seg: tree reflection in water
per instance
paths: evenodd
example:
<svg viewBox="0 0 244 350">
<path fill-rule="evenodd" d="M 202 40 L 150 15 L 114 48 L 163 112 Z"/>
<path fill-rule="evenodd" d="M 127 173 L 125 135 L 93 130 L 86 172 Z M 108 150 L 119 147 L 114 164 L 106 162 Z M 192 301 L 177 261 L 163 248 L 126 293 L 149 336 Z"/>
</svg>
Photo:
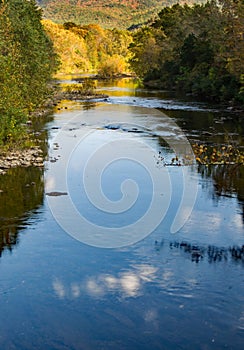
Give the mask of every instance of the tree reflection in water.
<svg viewBox="0 0 244 350">
<path fill-rule="evenodd" d="M 214 246 L 215 245 L 202 246 L 194 244 L 189 243 L 184 241 L 181 242 L 175 241 L 169 242 L 169 246 L 172 251 L 178 249 L 182 252 L 190 257 L 192 262 L 198 263 L 203 260 L 207 258 L 208 262 L 212 263 L 231 260 L 232 261 L 244 264 L 244 245 L 240 246 L 231 246 L 227 248 Z M 160 243 L 155 240 L 155 250 L 160 251 L 164 245 L 165 242 L 163 241 Z"/>
<path fill-rule="evenodd" d="M 198 170 L 200 174 L 201 174 L 203 178 L 207 178 L 211 177 L 213 182 L 213 199 L 217 201 L 220 196 L 232 197 L 236 197 L 238 201 L 242 211 L 242 219 L 244 224 L 244 164 L 220 164 L 218 165 L 199 165 Z"/>
<path fill-rule="evenodd" d="M 236 197 L 242 210 L 243 224 L 244 222 L 244 165 L 234 164 L 226 164 L 224 165 L 221 164 L 217 165 L 198 165 L 198 171 L 204 179 L 211 178 L 212 194 L 213 199 L 217 201 L 221 196 L 232 197 Z M 207 258 L 208 262 L 212 263 L 230 260 L 236 262 L 244 264 L 244 245 L 240 246 L 231 246 L 227 248 L 219 247 L 211 245 L 207 246 L 202 246 L 196 245 L 183 241 L 182 242 L 174 241 L 169 243 L 169 247 L 173 250 L 178 249 L 185 254 L 190 257 L 191 261 L 198 263 Z M 160 243 L 155 240 L 155 249 L 160 251 L 164 244 L 164 240 Z"/>
<path fill-rule="evenodd" d="M 209 165 L 207 166 L 203 165 L 199 165 L 199 171 L 203 177 L 212 177 L 215 191 L 216 196 L 227 195 L 225 196 L 236 194 L 239 200 L 244 200 L 244 165 L 234 164 L 228 164 L 230 165 L 224 164 L 224 165 L 220 164 L 218 165 Z"/>
<path fill-rule="evenodd" d="M 19 231 L 27 225 L 27 221 L 32 214 L 34 210 L 38 208 L 43 202 L 44 187 L 43 174 L 43 170 L 35 167 L 23 168 L 14 168 L 9 170 L 6 175 L 0 176 L 0 257 L 5 249 L 12 250 L 12 246 L 17 244 Z"/>
</svg>

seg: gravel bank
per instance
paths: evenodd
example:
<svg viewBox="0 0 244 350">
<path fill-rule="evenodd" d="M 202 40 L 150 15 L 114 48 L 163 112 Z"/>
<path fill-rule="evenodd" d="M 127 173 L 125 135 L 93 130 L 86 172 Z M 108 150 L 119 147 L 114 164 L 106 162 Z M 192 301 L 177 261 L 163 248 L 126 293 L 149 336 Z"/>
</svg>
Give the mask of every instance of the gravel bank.
<svg viewBox="0 0 244 350">
<path fill-rule="evenodd" d="M 28 167 L 33 166 L 42 168 L 43 166 L 44 168 L 44 160 L 43 151 L 38 147 L 33 147 L 29 149 L 20 150 L 16 150 L 5 153 L 0 154 L 0 175 L 2 175 L 6 174 L 7 170 L 11 168 L 20 167 L 18 166 L 24 167 Z"/>
</svg>

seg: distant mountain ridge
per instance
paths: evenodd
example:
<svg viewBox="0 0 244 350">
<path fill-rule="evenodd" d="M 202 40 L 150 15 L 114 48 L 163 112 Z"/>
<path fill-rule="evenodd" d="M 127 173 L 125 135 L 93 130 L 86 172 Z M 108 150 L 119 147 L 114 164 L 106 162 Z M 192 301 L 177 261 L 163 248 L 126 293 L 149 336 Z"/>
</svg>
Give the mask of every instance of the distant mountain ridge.
<svg viewBox="0 0 244 350">
<path fill-rule="evenodd" d="M 36 2 L 43 8 L 43 13 L 45 18 L 50 19 L 57 23 L 72 22 L 83 25 L 91 23 L 98 24 L 106 28 L 111 28 L 115 27 L 120 28 L 127 28 L 134 25 L 145 23 L 152 18 L 165 6 L 169 6 L 177 2 L 188 3 L 188 4 L 195 1 L 159 0 L 105 0 L 40 0 Z"/>
</svg>

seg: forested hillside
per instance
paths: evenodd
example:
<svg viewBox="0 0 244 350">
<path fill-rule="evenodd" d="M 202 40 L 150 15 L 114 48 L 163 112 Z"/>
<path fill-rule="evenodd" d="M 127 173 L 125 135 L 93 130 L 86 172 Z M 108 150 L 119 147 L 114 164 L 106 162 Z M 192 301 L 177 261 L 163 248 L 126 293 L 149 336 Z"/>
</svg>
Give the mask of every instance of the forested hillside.
<svg viewBox="0 0 244 350">
<path fill-rule="evenodd" d="M 57 58 L 54 52 L 52 43 L 49 37 L 47 36 L 41 23 L 41 13 L 34 0 L 11 0 L 7 1 L 0 1 L 0 102 L 0 146 L 16 142 L 23 137 L 24 130 L 21 125 L 27 120 L 29 113 L 42 103 L 46 97 L 48 92 L 47 85 L 51 77 L 57 66 Z"/>
<path fill-rule="evenodd" d="M 180 0 L 131 0 L 106 0 L 108 1 L 100 0 L 38 0 L 39 5 L 43 8 L 45 18 L 50 19 L 57 23 L 72 22 L 83 25 L 93 23 L 98 24 L 105 28 L 110 28 L 117 27 L 115 28 L 125 29 L 133 25 L 144 23 L 156 16 L 157 13 L 165 6 L 169 6 L 177 2 L 182 3 L 186 2 L 189 4 L 195 2 L 191 0 L 186 1 Z M 202 0 L 194 0 L 199 3 L 204 1 Z"/>
</svg>

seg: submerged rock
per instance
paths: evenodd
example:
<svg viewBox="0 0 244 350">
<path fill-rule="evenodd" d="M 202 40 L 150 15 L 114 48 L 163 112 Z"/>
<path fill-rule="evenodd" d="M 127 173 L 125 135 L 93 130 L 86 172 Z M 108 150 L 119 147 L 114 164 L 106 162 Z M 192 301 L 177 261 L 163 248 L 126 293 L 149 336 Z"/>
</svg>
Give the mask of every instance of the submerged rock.
<svg viewBox="0 0 244 350">
<path fill-rule="evenodd" d="M 51 196 L 54 197 L 68 195 L 68 193 L 67 192 L 63 192 L 53 191 L 55 192 L 50 192 L 46 193 L 47 196 Z"/>
</svg>

